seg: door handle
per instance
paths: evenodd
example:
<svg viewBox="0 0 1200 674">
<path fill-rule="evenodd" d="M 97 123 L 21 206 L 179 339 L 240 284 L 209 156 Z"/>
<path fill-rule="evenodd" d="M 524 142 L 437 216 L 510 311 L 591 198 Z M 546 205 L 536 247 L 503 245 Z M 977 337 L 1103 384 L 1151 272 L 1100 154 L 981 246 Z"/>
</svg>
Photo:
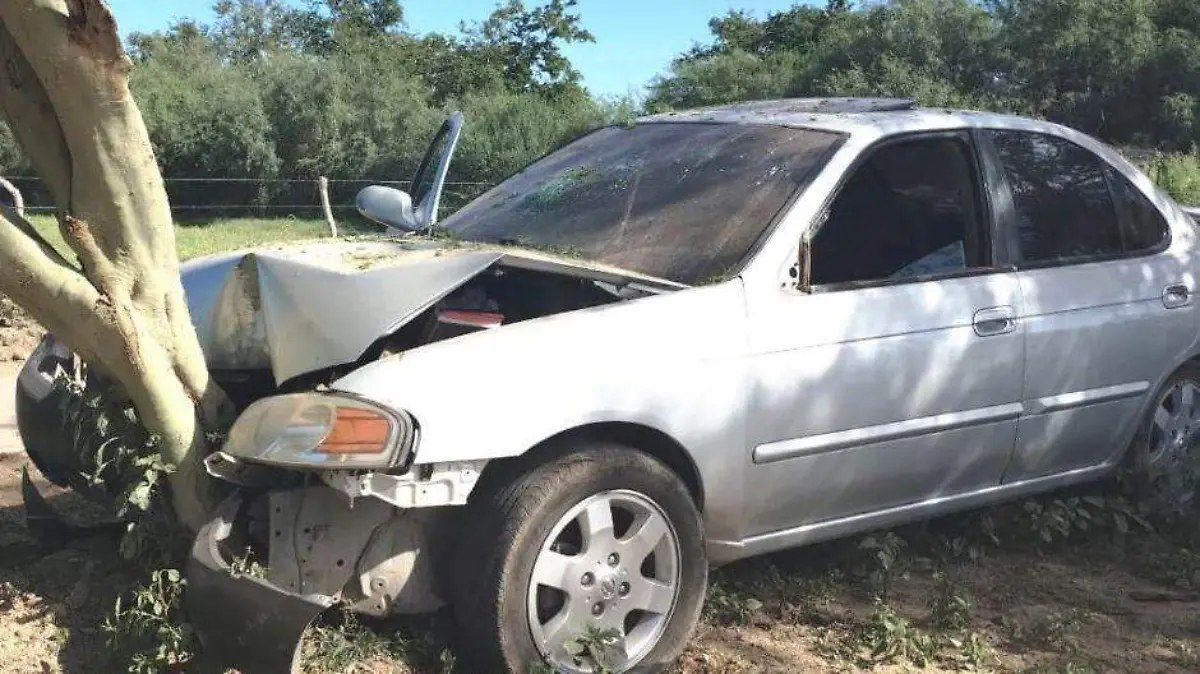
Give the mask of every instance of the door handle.
<svg viewBox="0 0 1200 674">
<path fill-rule="evenodd" d="M 1191 296 L 1189 288 L 1184 284 L 1173 284 L 1165 288 L 1162 295 L 1162 299 L 1164 306 L 1168 309 L 1180 308 L 1191 304 Z"/>
<path fill-rule="evenodd" d="M 1000 335 L 1013 332 L 1016 328 L 1016 313 L 1012 306 L 1002 306 L 980 310 L 976 312 L 973 319 L 974 330 L 977 335 L 983 337 Z"/>
</svg>

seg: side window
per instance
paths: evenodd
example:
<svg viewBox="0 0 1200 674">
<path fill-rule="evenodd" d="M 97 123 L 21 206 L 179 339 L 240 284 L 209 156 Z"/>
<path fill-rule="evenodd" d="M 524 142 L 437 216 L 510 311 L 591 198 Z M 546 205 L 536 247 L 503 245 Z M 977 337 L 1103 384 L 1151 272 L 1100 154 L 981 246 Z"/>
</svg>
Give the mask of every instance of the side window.
<svg viewBox="0 0 1200 674">
<path fill-rule="evenodd" d="M 811 253 L 811 280 L 814 285 L 893 280 L 956 272 L 986 264 L 984 229 L 976 173 L 969 144 L 961 137 L 940 137 L 904 141 L 883 146 L 859 166 L 832 203 L 827 219 L 814 238 Z"/>
<path fill-rule="evenodd" d="M 1012 192 L 1018 223 L 1020 262 L 1054 262 L 1086 257 L 1121 254 L 1123 249 L 1117 214 L 1105 174 L 1105 163 L 1090 152 L 1064 139 L 1053 136 L 1019 131 L 989 131 Z"/>
<path fill-rule="evenodd" d="M 1120 216 L 1120 229 L 1125 252 L 1133 254 L 1140 253 L 1156 249 L 1168 239 L 1169 226 L 1161 211 L 1148 199 L 1146 195 L 1115 169 L 1110 167 L 1106 169 Z"/>
</svg>

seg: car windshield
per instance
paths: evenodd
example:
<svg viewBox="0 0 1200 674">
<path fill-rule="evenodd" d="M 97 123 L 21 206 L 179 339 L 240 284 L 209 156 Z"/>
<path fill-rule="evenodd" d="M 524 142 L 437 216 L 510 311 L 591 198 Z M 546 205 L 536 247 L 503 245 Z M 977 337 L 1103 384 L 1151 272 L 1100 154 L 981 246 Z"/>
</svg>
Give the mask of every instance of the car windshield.
<svg viewBox="0 0 1200 674">
<path fill-rule="evenodd" d="M 740 269 L 776 216 L 795 193 L 806 185 L 843 137 L 836 134 L 812 130 L 763 125 L 713 124 L 680 122 L 605 128 L 590 134 L 545 157 L 468 205 L 445 222 L 444 226 L 465 240 L 526 246 L 576 254 L 585 259 L 689 285 L 708 283 Z"/>
</svg>

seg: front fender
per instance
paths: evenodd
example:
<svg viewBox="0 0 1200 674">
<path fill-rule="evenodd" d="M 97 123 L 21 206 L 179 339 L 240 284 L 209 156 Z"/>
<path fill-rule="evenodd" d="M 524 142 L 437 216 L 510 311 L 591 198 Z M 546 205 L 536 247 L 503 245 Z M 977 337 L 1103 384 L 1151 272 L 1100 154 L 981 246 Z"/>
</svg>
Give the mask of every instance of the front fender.
<svg viewBox="0 0 1200 674">
<path fill-rule="evenodd" d="M 690 455 L 705 485 L 721 485 L 705 493 L 706 511 L 717 528 L 738 505 L 746 456 L 745 425 L 748 380 L 744 360 L 746 329 L 743 289 L 739 278 L 723 284 L 558 315 L 436 343 L 372 363 L 333 383 L 331 388 L 359 395 L 413 415 L 421 431 L 415 459 L 418 464 L 487 460 L 519 456 L 546 439 L 579 426 L 610 422 L 632 423 L 655 429 L 677 440 Z"/>
</svg>

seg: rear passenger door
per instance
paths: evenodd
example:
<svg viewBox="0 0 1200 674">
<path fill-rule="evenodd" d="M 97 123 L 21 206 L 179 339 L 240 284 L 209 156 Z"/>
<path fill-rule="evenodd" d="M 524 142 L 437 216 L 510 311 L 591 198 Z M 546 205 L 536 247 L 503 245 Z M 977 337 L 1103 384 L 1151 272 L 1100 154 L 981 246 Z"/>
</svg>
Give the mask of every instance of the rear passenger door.
<svg viewBox="0 0 1200 674">
<path fill-rule="evenodd" d="M 1026 347 L 1023 405 L 1013 459 L 1005 474 L 1005 482 L 1015 482 L 1097 466 L 1113 459 L 1129 442 L 1146 396 L 1192 337 L 1188 312 L 1179 310 L 1192 303 L 1192 288 L 1182 260 L 1168 253 L 1171 241 L 1168 223 L 1146 195 L 1132 181 L 1093 152 L 1063 137 L 1015 130 L 991 130 L 984 133 L 1008 188 L 1000 190 L 1005 200 L 1000 217 L 1023 296 L 1021 321 Z"/>
</svg>

